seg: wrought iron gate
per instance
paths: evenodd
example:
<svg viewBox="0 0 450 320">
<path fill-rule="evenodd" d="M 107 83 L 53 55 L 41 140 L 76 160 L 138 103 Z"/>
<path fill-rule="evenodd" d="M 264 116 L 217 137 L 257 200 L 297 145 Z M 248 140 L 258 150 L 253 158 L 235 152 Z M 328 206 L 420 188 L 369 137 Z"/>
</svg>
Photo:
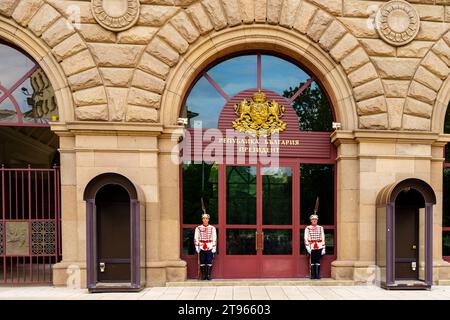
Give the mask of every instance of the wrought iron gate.
<svg viewBox="0 0 450 320">
<path fill-rule="evenodd" d="M 46 284 L 52 284 L 52 266 L 61 260 L 60 215 L 61 208 L 60 203 L 60 172 L 57 166 L 50 169 L 33 169 L 29 166 L 23 169 L 10 169 L 3 166 L 0 169 L 1 178 L 0 201 L 1 216 L 0 225 L 0 281 L 3 285 Z"/>
</svg>

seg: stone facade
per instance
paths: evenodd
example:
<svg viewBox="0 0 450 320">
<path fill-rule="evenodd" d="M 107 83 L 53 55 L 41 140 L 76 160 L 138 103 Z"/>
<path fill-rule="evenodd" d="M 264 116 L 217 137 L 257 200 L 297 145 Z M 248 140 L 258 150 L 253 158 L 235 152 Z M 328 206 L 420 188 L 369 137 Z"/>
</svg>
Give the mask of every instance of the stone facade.
<svg viewBox="0 0 450 320">
<path fill-rule="evenodd" d="M 333 277 L 340 279 L 364 279 L 375 258 L 375 200 L 377 193 L 383 186 L 405 177 L 418 177 L 430 183 L 439 198 L 435 207 L 434 252 L 435 281 L 450 279 L 450 266 L 441 259 L 442 150 L 449 137 L 443 134 L 444 117 L 450 98 L 450 0 L 422 0 L 408 1 L 420 17 L 420 30 L 409 43 L 397 46 L 384 41 L 374 27 L 377 10 L 388 1 L 331 0 L 140 0 L 138 17 L 123 29 L 106 28 L 98 23 L 88 0 L 1 0 L 0 5 L 0 37 L 21 47 L 38 61 L 52 82 L 60 110 L 60 120 L 51 127 L 60 137 L 62 180 L 63 262 L 55 267 L 55 285 L 65 284 L 65 266 L 72 264 L 85 265 L 85 207 L 83 191 L 88 182 L 102 172 L 116 172 L 124 175 L 140 187 L 145 198 L 145 217 L 147 226 L 146 261 L 148 286 L 186 278 L 185 262 L 180 259 L 179 218 L 179 187 L 178 167 L 170 161 L 175 143 L 171 134 L 178 129 L 177 121 L 183 98 L 192 82 L 205 66 L 225 55 L 251 49 L 279 50 L 306 65 L 323 82 L 343 128 L 332 136 L 337 147 L 338 247 L 337 260 L 333 264 Z M 359 239 L 354 247 L 348 239 Z"/>
</svg>

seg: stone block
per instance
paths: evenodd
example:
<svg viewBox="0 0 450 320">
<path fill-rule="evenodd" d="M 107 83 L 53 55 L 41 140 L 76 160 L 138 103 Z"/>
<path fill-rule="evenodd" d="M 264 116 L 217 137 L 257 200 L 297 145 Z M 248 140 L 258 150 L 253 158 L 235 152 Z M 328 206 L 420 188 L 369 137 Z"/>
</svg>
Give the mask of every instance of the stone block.
<svg viewBox="0 0 450 320">
<path fill-rule="evenodd" d="M 372 60 L 376 67 L 382 79 L 392 79 L 403 80 L 412 78 L 417 67 L 420 61 L 419 59 L 407 58 L 383 58 L 373 57 Z"/>
<path fill-rule="evenodd" d="M 179 56 L 178 52 L 170 47 L 170 46 L 160 39 L 160 38 L 157 37 L 152 40 L 147 49 L 147 51 L 165 63 L 170 66 L 173 66 L 178 62 Z"/>
<path fill-rule="evenodd" d="M 227 18 L 228 24 L 229 26 L 233 26 L 238 25 L 242 23 L 242 20 L 240 14 L 239 1 L 237 0 L 222 0 L 222 5 L 224 9 Z"/>
<path fill-rule="evenodd" d="M 130 90 L 128 98 L 128 103 L 140 106 L 146 106 L 155 108 L 159 108 L 160 107 L 161 95 L 151 92 L 137 88 L 132 87 Z"/>
<path fill-rule="evenodd" d="M 407 114 L 425 118 L 430 118 L 433 109 L 432 105 L 420 101 L 412 98 L 407 97 L 409 98 L 406 99 L 404 112 Z"/>
<path fill-rule="evenodd" d="M 133 122 L 157 122 L 158 118 L 158 114 L 157 109 L 144 107 L 129 105 L 127 110 L 126 117 L 126 121 Z"/>
<path fill-rule="evenodd" d="M 186 9 L 186 11 L 198 29 L 200 33 L 200 34 L 204 34 L 212 30 L 213 29 L 213 25 L 201 3 L 195 3 Z"/>
<path fill-rule="evenodd" d="M 105 105 L 85 106 L 76 108 L 75 111 L 76 118 L 79 120 L 108 120 L 108 108 L 106 104 Z"/>
<path fill-rule="evenodd" d="M 63 60 L 61 63 L 61 65 L 66 75 L 69 76 L 94 67 L 96 66 L 89 51 L 88 50 L 84 50 L 80 52 Z"/>
<path fill-rule="evenodd" d="M 143 50 L 143 46 L 137 45 L 114 44 L 92 43 L 88 45 L 90 47 L 94 57 L 100 67 L 132 67 L 136 66 L 138 60 Z"/>
<path fill-rule="evenodd" d="M 103 77 L 104 83 L 107 86 L 124 87 L 128 87 L 131 81 L 134 71 L 134 69 L 130 68 L 116 68 L 107 67 L 103 68 L 100 68 Z"/>
<path fill-rule="evenodd" d="M 104 86 L 98 86 L 97 87 L 80 90 L 73 93 L 74 102 L 78 106 L 96 105 L 101 104 L 106 104 L 107 102 Z"/>
<path fill-rule="evenodd" d="M 167 24 L 158 32 L 158 36 L 166 42 L 180 53 L 185 53 L 189 46 L 189 44 L 176 30 L 171 24 Z"/>
<path fill-rule="evenodd" d="M 47 4 L 44 4 L 32 18 L 28 24 L 28 28 L 37 36 L 41 36 L 43 32 L 59 18 L 62 16 L 51 6 Z"/>
<path fill-rule="evenodd" d="M 86 45 L 78 33 L 74 34 L 57 45 L 52 49 L 52 52 L 58 61 L 60 61 L 69 57 L 87 48 Z"/>
<path fill-rule="evenodd" d="M 198 39 L 200 35 L 199 31 L 197 29 L 194 24 L 195 23 L 192 23 L 188 16 L 184 11 L 180 11 L 177 15 L 172 18 L 171 21 L 172 24 L 175 28 L 183 37 L 188 43 L 191 43 Z"/>
<path fill-rule="evenodd" d="M 137 23 L 138 25 L 151 26 L 161 26 L 168 20 L 178 12 L 178 8 L 172 6 L 150 5 L 141 5 L 140 11 L 140 15 Z"/>
<path fill-rule="evenodd" d="M 42 39 L 51 47 L 53 47 L 60 43 L 67 38 L 72 35 L 75 31 L 72 25 L 68 23 L 66 19 L 61 18 L 52 25 L 42 34 Z"/>
<path fill-rule="evenodd" d="M 128 44 L 140 44 L 144 45 L 148 44 L 153 37 L 157 33 L 158 28 L 154 27 L 140 26 L 136 26 L 117 34 L 117 43 Z"/>
<path fill-rule="evenodd" d="M 227 21 L 226 17 L 219 0 L 203 0 L 202 3 L 210 19 L 215 30 L 220 30 L 226 27 L 227 25 Z"/>
<path fill-rule="evenodd" d="M 164 63 L 160 60 L 147 53 L 144 53 L 140 61 L 140 65 L 138 67 L 143 70 L 147 72 L 155 75 L 164 79 L 166 78 L 170 70 L 170 68 L 168 65 Z"/>
<path fill-rule="evenodd" d="M 132 86 L 140 88 L 146 90 L 162 94 L 165 86 L 165 82 L 159 78 L 147 73 L 140 70 L 136 70 L 132 81 Z"/>
<path fill-rule="evenodd" d="M 26 27 L 32 18 L 35 14 L 41 7 L 44 3 L 44 1 L 42 0 L 20 0 L 17 4 L 17 6 L 12 14 L 12 18 L 23 27 Z"/>
<path fill-rule="evenodd" d="M 102 81 L 101 77 L 97 68 L 92 68 L 87 70 L 71 76 L 68 79 L 68 81 L 72 91 L 77 91 L 83 89 L 89 88 L 102 85 Z"/>
</svg>

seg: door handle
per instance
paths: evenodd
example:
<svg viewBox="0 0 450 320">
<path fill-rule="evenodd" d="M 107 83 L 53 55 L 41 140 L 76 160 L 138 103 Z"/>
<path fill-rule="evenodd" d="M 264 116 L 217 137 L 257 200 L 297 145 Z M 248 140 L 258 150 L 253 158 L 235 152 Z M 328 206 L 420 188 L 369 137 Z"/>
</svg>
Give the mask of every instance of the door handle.
<svg viewBox="0 0 450 320">
<path fill-rule="evenodd" d="M 260 249 L 264 250 L 264 232 L 261 232 L 261 240 L 262 248 Z"/>
<path fill-rule="evenodd" d="M 258 232 L 255 232 L 255 251 L 258 251 Z"/>
<path fill-rule="evenodd" d="M 100 262 L 99 264 L 100 272 L 103 273 L 105 272 L 105 268 L 106 266 L 104 262 Z"/>
<path fill-rule="evenodd" d="M 414 250 L 418 249 L 417 248 L 416 245 L 413 245 L 412 248 Z"/>
<path fill-rule="evenodd" d="M 417 265 L 415 261 L 411 262 L 411 265 L 412 271 L 416 271 L 416 265 Z"/>
</svg>

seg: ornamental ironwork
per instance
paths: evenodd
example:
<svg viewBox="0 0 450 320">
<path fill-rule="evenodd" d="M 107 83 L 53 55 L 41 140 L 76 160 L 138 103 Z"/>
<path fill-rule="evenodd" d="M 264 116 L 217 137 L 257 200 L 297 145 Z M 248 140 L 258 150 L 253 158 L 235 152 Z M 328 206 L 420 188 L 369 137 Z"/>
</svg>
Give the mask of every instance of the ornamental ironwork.
<svg viewBox="0 0 450 320">
<path fill-rule="evenodd" d="M 56 250 L 56 229 L 54 221 L 36 221 L 31 223 L 32 235 L 31 233 L 32 245 L 32 254 L 40 255 L 44 255 L 55 254 Z"/>
</svg>

